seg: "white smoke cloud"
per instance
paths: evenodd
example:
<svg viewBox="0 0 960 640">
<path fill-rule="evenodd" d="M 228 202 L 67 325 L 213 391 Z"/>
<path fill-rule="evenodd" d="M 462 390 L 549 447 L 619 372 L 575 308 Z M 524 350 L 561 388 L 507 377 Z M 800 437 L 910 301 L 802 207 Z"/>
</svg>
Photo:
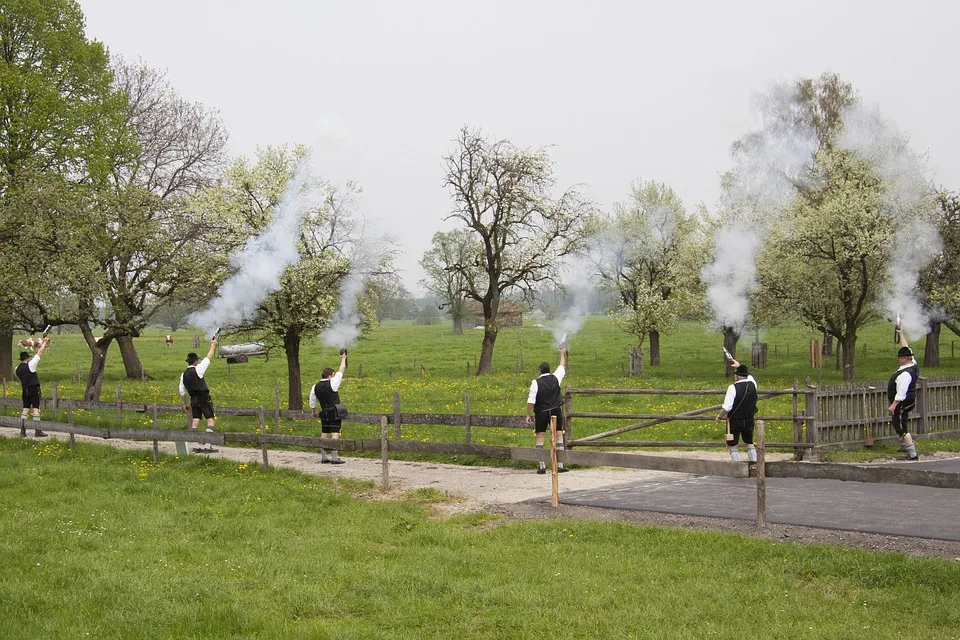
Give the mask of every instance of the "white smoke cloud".
<svg viewBox="0 0 960 640">
<path fill-rule="evenodd" d="M 361 264 L 354 264 L 342 282 L 339 296 L 340 306 L 331 319 L 330 325 L 321 335 L 322 341 L 329 346 L 342 348 L 346 348 L 359 337 L 361 318 L 357 312 L 359 299 L 363 291 L 367 273 Z"/>
<path fill-rule="evenodd" d="M 259 304 L 273 291 L 277 289 L 284 270 L 299 259 L 297 244 L 303 215 L 309 210 L 318 206 L 323 195 L 311 170 L 309 159 L 305 158 L 298 165 L 294 174 L 287 184 L 273 221 L 258 235 L 250 239 L 244 249 L 232 260 L 238 271 L 221 286 L 217 296 L 206 309 L 191 316 L 188 321 L 203 328 L 211 335 L 219 327 L 239 324 L 244 320 L 252 317 Z"/>
<path fill-rule="evenodd" d="M 943 245 L 937 229 L 933 222 L 936 206 L 935 194 L 928 176 L 924 159 L 910 149 L 907 136 L 882 117 L 877 107 L 858 106 L 846 112 L 839 144 L 845 148 L 855 151 L 872 165 L 882 180 L 884 188 L 881 210 L 893 220 L 895 233 L 889 270 L 889 285 L 882 295 L 882 303 L 887 316 L 892 319 L 899 313 L 904 331 L 912 338 L 919 338 L 928 331 L 931 320 L 930 313 L 925 310 L 917 291 L 920 271 L 942 251 Z"/>
<path fill-rule="evenodd" d="M 756 270 L 755 257 L 760 245 L 760 235 L 756 230 L 745 227 L 728 227 L 718 231 L 715 242 L 715 261 L 702 269 L 701 278 L 707 286 L 707 300 L 713 314 L 715 328 L 729 327 L 739 331 L 746 325 L 750 312 L 748 296 L 756 286 Z"/>
</svg>

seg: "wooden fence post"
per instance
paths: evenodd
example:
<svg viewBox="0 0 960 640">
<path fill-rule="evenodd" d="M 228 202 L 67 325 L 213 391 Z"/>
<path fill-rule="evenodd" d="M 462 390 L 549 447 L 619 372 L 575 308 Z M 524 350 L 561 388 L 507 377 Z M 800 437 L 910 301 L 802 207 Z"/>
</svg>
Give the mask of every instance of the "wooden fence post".
<svg viewBox="0 0 960 640">
<path fill-rule="evenodd" d="M 381 428 L 380 432 L 381 444 L 381 463 L 382 467 L 381 490 L 386 491 L 389 487 L 389 474 L 388 451 L 388 417 L 385 415 L 381 417 Z"/>
<path fill-rule="evenodd" d="M 550 431 L 551 435 L 550 448 L 551 467 L 552 479 L 552 494 L 551 503 L 554 508 L 558 508 L 558 471 L 557 448 L 557 431 L 556 416 L 550 416 Z"/>
<path fill-rule="evenodd" d="M 66 405 L 67 417 L 68 426 L 72 427 L 74 424 L 73 412 L 72 409 L 73 405 L 72 401 L 67 401 Z M 71 450 L 73 450 L 75 446 L 75 434 L 71 431 L 69 435 L 69 445 Z"/>
<path fill-rule="evenodd" d="M 571 413 L 572 413 L 572 395 L 568 390 L 564 394 L 564 403 L 563 407 L 564 423 L 565 443 L 569 443 L 573 441 L 573 429 Z M 568 444 L 564 444 L 568 449 L 573 447 Z"/>
<path fill-rule="evenodd" d="M 2 393 L 4 398 L 6 397 L 7 393 L 7 382 L 6 377 L 2 377 Z"/>
<path fill-rule="evenodd" d="M 362 379 L 363 377 L 363 366 L 361 363 L 358 368 L 358 379 Z"/>
<path fill-rule="evenodd" d="M 281 412 L 280 399 L 280 392 L 279 385 L 275 385 L 275 411 L 274 415 L 275 427 L 275 433 L 279 435 L 280 433 Z"/>
<path fill-rule="evenodd" d="M 122 390 L 121 385 L 118 384 L 116 388 L 116 416 L 122 427 L 122 421 L 123 417 L 122 412 Z"/>
<path fill-rule="evenodd" d="M 155 432 L 158 428 L 158 408 L 156 404 L 151 406 L 152 412 L 152 420 L 151 427 Z M 157 464 L 159 459 L 158 440 L 154 438 L 153 443 L 153 463 Z"/>
<path fill-rule="evenodd" d="M 54 380 L 52 384 L 52 421 L 56 421 L 57 419 L 59 401 L 58 394 L 58 381 Z"/>
<path fill-rule="evenodd" d="M 920 415 L 920 423 L 918 433 L 925 434 L 929 433 L 929 409 L 928 394 L 929 390 L 926 377 L 921 376 L 919 379 L 917 398 L 917 403 Z"/>
<path fill-rule="evenodd" d="M 471 444 L 471 421 L 470 398 L 470 393 L 466 391 L 464 400 L 465 404 L 465 440 L 466 444 Z"/>
<path fill-rule="evenodd" d="M 819 442 L 818 419 L 819 410 L 818 393 L 819 388 L 811 383 L 810 379 L 807 377 L 805 400 L 806 430 L 806 442 L 814 446 L 809 450 L 810 456 L 810 460 L 817 461 L 819 458 Z"/>
<path fill-rule="evenodd" d="M 400 410 L 400 393 L 395 391 L 394 396 L 393 416 L 394 422 L 394 440 L 401 440 Z"/>
<path fill-rule="evenodd" d="M 765 424 L 763 420 L 756 421 L 757 435 L 757 441 L 756 445 L 757 451 L 757 526 L 760 528 L 766 528 L 766 495 L 765 472 Z"/>
<path fill-rule="evenodd" d="M 803 422 L 798 419 L 799 391 L 799 386 L 798 381 L 796 378 L 793 387 L 792 403 L 793 427 L 794 433 L 793 438 L 794 444 L 799 444 L 802 442 L 803 428 Z M 794 460 L 799 461 L 803 459 L 803 449 L 797 446 L 794 450 Z"/>
<path fill-rule="evenodd" d="M 269 467 L 267 442 L 265 438 L 265 425 L 263 405 L 259 405 L 258 413 L 259 431 L 261 438 L 261 443 L 263 464 L 265 468 Z"/>
</svg>

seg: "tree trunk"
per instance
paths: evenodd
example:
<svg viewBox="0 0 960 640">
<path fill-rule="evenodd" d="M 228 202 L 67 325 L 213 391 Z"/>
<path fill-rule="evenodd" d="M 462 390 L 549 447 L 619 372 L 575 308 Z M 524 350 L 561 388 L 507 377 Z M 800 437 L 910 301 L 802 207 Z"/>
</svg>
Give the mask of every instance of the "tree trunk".
<svg viewBox="0 0 960 640">
<path fill-rule="evenodd" d="M 638 346 L 629 348 L 629 377 L 639 377 L 643 375 L 643 346 L 642 339 Z"/>
<path fill-rule="evenodd" d="M 498 332 L 495 327 L 488 322 L 485 327 L 484 335 L 480 357 L 477 366 L 476 375 L 488 374 L 491 372 L 494 347 L 497 338 Z"/>
<path fill-rule="evenodd" d="M 723 347 L 736 359 L 736 348 L 740 335 L 734 330 L 725 326 L 722 331 L 723 335 Z M 733 368 L 729 364 L 724 358 L 724 373 L 725 377 L 732 377 L 734 372 Z"/>
<path fill-rule="evenodd" d="M 89 401 L 99 401 L 101 396 L 107 352 L 112 339 L 108 338 L 102 338 L 91 350 L 92 358 L 91 365 L 84 393 L 84 400 Z"/>
<path fill-rule="evenodd" d="M 299 334 L 288 334 L 284 336 L 284 349 L 286 354 L 288 367 L 288 408 L 292 410 L 302 410 L 303 406 L 303 399 L 301 387 L 301 370 L 299 358 L 299 354 L 301 339 Z"/>
<path fill-rule="evenodd" d="M 453 331 L 454 335 L 463 335 L 463 320 L 462 316 L 453 316 Z"/>
<path fill-rule="evenodd" d="M 123 335 L 116 338 L 117 343 L 120 350 L 126 373 L 128 379 L 142 380 L 145 376 L 143 367 L 135 348 L 132 337 L 127 335 Z"/>
<path fill-rule="evenodd" d="M 939 348 L 941 327 L 941 323 L 934 321 L 931 325 L 931 330 L 927 333 L 926 338 L 923 362 L 924 367 L 940 367 L 940 355 Z"/>
<path fill-rule="evenodd" d="M 5 323 L 5 326 L 0 327 L 0 335 L 7 335 L 7 340 L 0 340 L 0 378 L 10 381 L 15 377 L 13 365 L 13 348 L 12 344 L 13 330 L 11 326 Z"/>
<path fill-rule="evenodd" d="M 650 353 L 650 366 L 659 366 L 660 362 L 660 338 L 659 331 L 653 330 L 649 333 Z"/>
<path fill-rule="evenodd" d="M 822 355 L 827 356 L 832 356 L 834 353 L 833 340 L 833 336 L 829 334 L 824 334 L 823 338 L 822 349 Z"/>
<path fill-rule="evenodd" d="M 855 358 L 856 354 L 856 344 L 857 338 L 855 330 L 850 330 L 843 337 L 842 342 L 838 344 L 842 354 L 843 370 L 843 379 L 847 380 L 851 380 L 855 378 L 856 372 Z"/>
</svg>

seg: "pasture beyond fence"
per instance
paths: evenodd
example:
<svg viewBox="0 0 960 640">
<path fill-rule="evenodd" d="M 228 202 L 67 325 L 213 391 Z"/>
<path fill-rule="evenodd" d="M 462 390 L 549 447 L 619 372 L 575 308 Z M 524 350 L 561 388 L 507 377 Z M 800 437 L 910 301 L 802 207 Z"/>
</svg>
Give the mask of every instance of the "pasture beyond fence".
<svg viewBox="0 0 960 640">
<path fill-rule="evenodd" d="M 793 449 L 795 459 L 817 460 L 822 451 L 858 448 L 876 443 L 891 444 L 898 442 L 888 410 L 886 382 L 868 384 L 819 386 L 807 379 L 802 388 L 797 380 L 790 389 L 762 389 L 759 394 L 761 413 L 756 417 L 768 423 L 785 422 L 792 424 L 791 442 L 767 442 L 767 448 Z M 580 447 L 628 448 L 649 447 L 700 448 L 726 447 L 724 441 L 613 440 L 615 436 L 675 421 L 713 421 L 721 405 L 715 404 L 674 414 L 576 411 L 575 396 L 723 396 L 727 390 L 584 389 L 568 388 L 564 391 L 565 440 L 569 449 Z M 451 442 L 449 452 L 482 455 L 473 445 L 473 428 L 531 429 L 520 415 L 472 414 L 469 393 L 465 394 L 463 414 L 407 413 L 402 412 L 400 393 L 394 392 L 392 411 L 372 413 L 351 413 L 349 422 L 379 424 L 383 414 L 393 427 L 393 440 L 401 441 L 401 425 L 444 425 L 464 428 L 464 442 L 468 450 L 455 450 L 458 445 Z M 911 418 L 911 434 L 919 440 L 943 437 L 960 437 L 960 377 L 922 379 L 918 380 L 916 408 Z M 68 401 L 70 406 L 88 410 L 113 411 L 121 423 L 125 412 L 148 413 L 150 406 L 160 414 L 183 414 L 182 405 L 152 405 L 125 402 L 121 386 L 117 385 L 113 402 Z M 310 411 L 280 409 L 280 389 L 275 387 L 273 408 L 264 414 L 273 420 L 277 434 L 282 420 L 309 420 Z M 638 420 L 632 424 L 575 438 L 579 420 Z M 790 395 L 791 412 L 780 415 L 765 412 L 763 400 Z M 44 410 L 52 411 L 54 420 L 65 401 L 58 397 L 58 383 L 52 382 L 50 397 L 43 399 Z M 220 416 L 257 416 L 263 409 L 222 407 L 216 410 Z M 4 380 L 0 406 L 20 406 L 20 399 L 7 397 L 7 386 Z"/>
</svg>

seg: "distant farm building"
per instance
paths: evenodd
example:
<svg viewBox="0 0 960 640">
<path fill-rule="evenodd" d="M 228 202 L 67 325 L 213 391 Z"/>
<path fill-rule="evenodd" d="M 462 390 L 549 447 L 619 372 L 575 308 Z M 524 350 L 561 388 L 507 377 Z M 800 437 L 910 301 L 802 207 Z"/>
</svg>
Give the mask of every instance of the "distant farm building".
<svg viewBox="0 0 960 640">
<path fill-rule="evenodd" d="M 502 300 L 499 307 L 498 322 L 500 327 L 520 327 L 523 323 L 524 306 L 514 301 L 508 300 Z M 482 306 L 479 302 L 474 300 L 468 300 L 465 304 L 465 310 L 463 323 L 465 327 L 474 326 L 484 326 L 484 318 Z"/>
</svg>

